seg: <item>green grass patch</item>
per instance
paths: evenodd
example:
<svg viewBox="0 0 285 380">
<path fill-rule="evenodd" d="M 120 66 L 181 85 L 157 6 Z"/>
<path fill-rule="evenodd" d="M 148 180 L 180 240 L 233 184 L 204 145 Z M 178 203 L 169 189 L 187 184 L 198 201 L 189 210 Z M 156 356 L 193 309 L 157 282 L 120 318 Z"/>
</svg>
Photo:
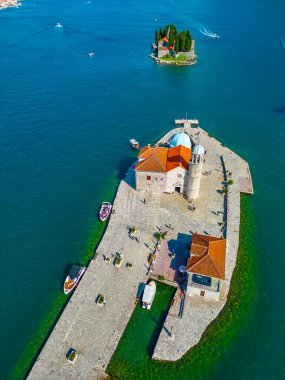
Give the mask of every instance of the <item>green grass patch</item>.
<svg viewBox="0 0 285 380">
<path fill-rule="evenodd" d="M 172 55 L 168 54 L 163 57 L 159 58 L 161 60 L 165 60 L 175 62 L 187 62 L 188 60 L 187 56 L 181 55 L 176 58 L 175 59 Z"/>
<path fill-rule="evenodd" d="M 253 219 L 251 213 L 252 206 L 250 196 L 241 195 L 241 219 L 240 242 L 236 268 L 233 274 L 228 300 L 222 312 L 209 326 L 202 336 L 199 344 L 187 352 L 181 360 L 174 362 L 160 362 L 151 360 L 151 355 L 164 320 L 165 311 L 169 304 L 169 299 L 159 296 L 165 284 L 157 284 L 157 296 L 153 305 L 154 309 L 156 301 L 160 306 L 161 314 L 151 314 L 156 310 L 145 311 L 138 305 L 133 314 L 115 352 L 107 368 L 107 373 L 115 378 L 125 380 L 153 379 L 158 380 L 179 379 L 201 379 L 213 369 L 214 364 L 223 359 L 220 352 L 229 348 L 235 338 L 253 317 L 256 294 L 256 280 L 254 251 L 255 247 L 254 243 L 255 237 L 253 227 Z"/>
</svg>

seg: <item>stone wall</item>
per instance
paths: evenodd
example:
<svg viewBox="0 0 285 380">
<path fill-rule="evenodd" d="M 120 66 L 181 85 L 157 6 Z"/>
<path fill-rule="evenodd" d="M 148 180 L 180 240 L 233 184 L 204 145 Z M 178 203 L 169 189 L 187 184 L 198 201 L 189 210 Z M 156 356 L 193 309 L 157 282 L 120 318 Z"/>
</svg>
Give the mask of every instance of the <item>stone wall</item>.
<svg viewBox="0 0 285 380">
<path fill-rule="evenodd" d="M 165 173 L 155 172 L 144 172 L 136 171 L 136 189 L 139 191 L 146 191 L 151 192 L 162 193 L 166 192 L 166 186 L 167 182 L 166 175 Z"/>
</svg>

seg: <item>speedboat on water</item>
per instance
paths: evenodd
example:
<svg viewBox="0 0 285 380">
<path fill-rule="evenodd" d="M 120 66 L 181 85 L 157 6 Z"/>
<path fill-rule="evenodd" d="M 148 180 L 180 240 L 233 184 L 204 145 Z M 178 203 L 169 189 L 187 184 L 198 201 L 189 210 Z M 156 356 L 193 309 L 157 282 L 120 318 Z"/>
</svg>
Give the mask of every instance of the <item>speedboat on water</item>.
<svg viewBox="0 0 285 380">
<path fill-rule="evenodd" d="M 95 53 L 93 52 L 89 52 L 88 55 L 89 57 L 93 57 Z"/>
<path fill-rule="evenodd" d="M 112 208 L 112 204 L 108 202 L 103 202 L 101 206 L 99 216 L 101 221 L 105 221 L 109 216 L 111 212 Z"/>
<path fill-rule="evenodd" d="M 139 149 L 140 147 L 139 143 L 138 141 L 134 139 L 130 139 L 130 141 L 129 141 L 132 148 L 135 149 Z"/>
<path fill-rule="evenodd" d="M 155 296 L 156 290 L 156 285 L 154 281 L 152 281 L 147 285 L 145 286 L 143 294 L 142 303 L 142 307 L 146 309 L 150 309 L 152 305 Z"/>
<path fill-rule="evenodd" d="M 62 28 L 62 24 L 58 23 L 55 25 L 55 28 Z"/>
<path fill-rule="evenodd" d="M 80 265 L 73 265 L 70 270 L 67 277 L 66 278 L 64 284 L 64 292 L 65 294 L 69 294 L 78 284 L 86 269 L 87 268 Z"/>
</svg>

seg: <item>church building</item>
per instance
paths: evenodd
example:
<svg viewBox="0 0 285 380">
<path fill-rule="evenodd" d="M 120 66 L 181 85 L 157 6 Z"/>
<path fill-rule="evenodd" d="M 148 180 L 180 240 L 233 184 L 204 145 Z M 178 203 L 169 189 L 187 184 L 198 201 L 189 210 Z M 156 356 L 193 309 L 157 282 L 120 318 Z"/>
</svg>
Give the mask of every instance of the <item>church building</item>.
<svg viewBox="0 0 285 380">
<path fill-rule="evenodd" d="M 188 199 L 197 199 L 199 190 L 205 151 L 201 145 L 197 145 L 192 148 L 191 140 L 188 134 L 184 132 L 180 132 L 173 135 L 167 144 L 160 146 L 147 146 L 141 149 L 135 169 L 136 189 L 139 191 L 144 191 L 160 193 L 185 193 Z"/>
</svg>

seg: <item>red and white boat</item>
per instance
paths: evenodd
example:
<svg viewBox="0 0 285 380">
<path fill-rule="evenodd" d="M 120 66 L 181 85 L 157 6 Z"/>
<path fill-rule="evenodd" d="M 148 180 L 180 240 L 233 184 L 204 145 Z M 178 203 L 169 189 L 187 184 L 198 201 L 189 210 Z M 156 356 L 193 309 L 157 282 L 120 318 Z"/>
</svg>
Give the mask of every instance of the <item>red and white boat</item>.
<svg viewBox="0 0 285 380">
<path fill-rule="evenodd" d="M 65 280 L 63 289 L 65 294 L 69 294 L 78 284 L 86 269 L 87 268 L 80 265 L 73 265 L 71 268 L 69 273 Z"/>
<path fill-rule="evenodd" d="M 130 141 L 129 141 L 132 148 L 135 149 L 139 149 L 140 147 L 139 143 L 138 141 L 134 139 L 130 139 Z"/>
<path fill-rule="evenodd" d="M 112 204 L 108 202 L 103 202 L 101 206 L 100 212 L 99 214 L 101 221 L 105 221 L 109 216 L 111 212 L 112 208 Z"/>
</svg>

